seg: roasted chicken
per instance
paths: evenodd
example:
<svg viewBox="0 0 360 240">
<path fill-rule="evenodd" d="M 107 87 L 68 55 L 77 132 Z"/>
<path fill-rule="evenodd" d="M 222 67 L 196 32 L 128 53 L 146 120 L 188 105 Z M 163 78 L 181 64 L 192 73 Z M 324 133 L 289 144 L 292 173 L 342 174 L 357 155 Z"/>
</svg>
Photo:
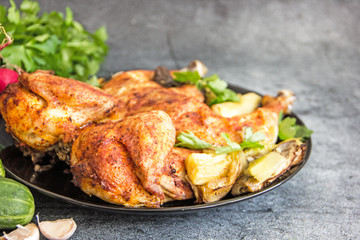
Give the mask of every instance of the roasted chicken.
<svg viewBox="0 0 360 240">
<path fill-rule="evenodd" d="M 204 98 L 200 92 L 192 86 L 188 86 L 164 88 L 153 81 L 154 75 L 154 71 L 146 71 L 138 70 L 119 73 L 112 78 L 103 88 L 107 92 L 120 99 L 125 104 L 127 111 L 127 116 L 153 110 L 161 110 L 166 112 L 170 117 L 176 129 L 177 136 L 180 132 L 192 131 L 197 137 L 214 145 L 227 145 L 220 133 L 227 133 L 232 141 L 240 143 L 244 137 L 244 132 L 247 127 L 251 127 L 255 133 L 259 131 L 265 134 L 266 138 L 262 142 L 264 149 L 255 151 L 249 150 L 245 151 L 247 160 L 251 160 L 273 149 L 277 140 L 278 132 L 278 119 L 280 111 L 288 113 L 294 100 L 294 95 L 289 91 L 280 91 L 277 97 L 265 96 L 262 100 L 262 107 L 256 109 L 254 112 L 240 115 L 229 118 L 218 116 L 204 103 Z M 241 157 L 236 156 L 227 165 L 224 169 L 222 174 L 210 181 L 200 184 L 194 183 L 187 175 L 186 178 L 192 187 L 198 202 L 210 202 L 218 200 L 225 196 L 231 189 L 236 180 L 245 167 Z"/>
<path fill-rule="evenodd" d="M 183 86 L 179 88 L 165 88 L 156 83 L 152 80 L 154 73 L 153 71 L 146 71 L 139 70 L 123 72 L 114 76 L 108 83 L 104 85 L 103 89 L 110 94 L 119 98 L 125 104 L 127 111 L 127 116 L 142 112 L 154 110 L 161 110 L 166 112 L 172 120 L 178 134 L 183 131 L 190 131 L 200 138 L 213 144 L 223 145 L 227 144 L 221 136 L 221 133 L 228 133 L 230 137 L 233 141 L 239 142 L 241 139 L 231 127 L 226 119 L 217 115 L 203 102 L 204 98 L 200 91 L 193 86 Z"/>
<path fill-rule="evenodd" d="M 187 199 L 193 196 L 189 185 L 184 180 L 184 172 L 182 151 L 173 148 L 175 141 L 175 129 L 169 116 L 164 111 L 151 111 L 133 115 L 118 122 L 112 122 L 90 127 L 82 132 L 75 142 L 72 149 L 71 168 L 74 184 L 88 194 L 97 196 L 109 202 L 120 204 L 130 207 L 138 207 L 142 206 L 153 207 L 158 207 L 166 200 L 166 196 L 175 199 Z"/>
<path fill-rule="evenodd" d="M 122 113 L 118 99 L 99 89 L 75 80 L 55 76 L 46 71 L 37 71 L 30 74 L 25 72 L 20 75 L 18 83 L 11 84 L 0 94 L 0 108 L 1 114 L 6 123 L 7 131 L 11 133 L 19 147 L 25 154 L 30 155 L 35 163 L 41 160 L 45 153 L 57 152 L 60 159 L 68 161 L 72 141 L 75 140 L 79 130 L 86 125 L 94 122 L 98 122 L 111 117 L 118 118 L 116 115 Z"/>
<path fill-rule="evenodd" d="M 231 191 L 235 195 L 250 191 L 257 191 L 281 175 L 291 167 L 303 159 L 304 147 L 297 141 L 277 145 L 279 112 L 290 112 L 294 96 L 291 91 L 280 91 L 277 97 L 266 96 L 262 97 L 262 106 L 249 113 L 232 115 L 228 117 L 217 115 L 204 101 L 203 93 L 194 86 L 173 84 L 164 87 L 158 83 L 167 78 L 172 77 L 173 71 L 163 72 L 138 70 L 118 73 L 100 89 L 75 80 L 57 77 L 44 70 L 29 74 L 24 72 L 19 79 L 19 83 L 9 85 L 0 96 L 0 111 L 6 123 L 7 131 L 12 134 L 18 147 L 27 155 L 31 155 L 38 171 L 39 163 L 45 154 L 57 155 L 60 160 L 65 160 L 70 166 L 74 184 L 79 187 L 87 194 L 96 196 L 106 201 L 128 207 L 159 207 L 167 201 L 191 199 L 195 196 L 198 202 L 210 202 L 219 200 Z M 222 134 L 226 133 L 231 141 L 241 143 L 245 138 L 245 130 L 250 127 L 254 132 L 262 132 L 267 137 L 260 142 L 266 147 L 261 150 L 247 150 L 224 155 L 220 157 L 211 152 L 174 147 L 178 135 L 182 132 L 192 131 L 197 137 L 215 146 L 224 146 L 228 144 Z M 267 179 L 261 182 L 257 180 L 246 171 L 248 163 L 270 151 L 279 151 L 288 160 Z M 185 164 L 201 169 L 212 168 L 211 164 L 195 160 L 191 164 L 188 160 L 197 157 L 209 157 L 222 167 L 215 170 L 211 179 L 206 176 L 200 180 L 186 168 Z M 206 68 L 198 62 L 193 66 L 189 66 L 187 70 L 197 67 L 202 74 L 206 74 Z M 159 82 L 153 78 L 161 77 Z"/>
</svg>

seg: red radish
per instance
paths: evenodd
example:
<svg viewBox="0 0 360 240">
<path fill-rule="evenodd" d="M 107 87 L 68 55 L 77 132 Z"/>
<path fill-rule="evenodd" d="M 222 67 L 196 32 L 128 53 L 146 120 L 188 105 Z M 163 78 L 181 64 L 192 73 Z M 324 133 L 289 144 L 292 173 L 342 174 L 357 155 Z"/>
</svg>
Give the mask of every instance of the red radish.
<svg viewBox="0 0 360 240">
<path fill-rule="evenodd" d="M 13 83 L 18 81 L 18 73 L 15 71 L 11 69 L 5 68 L 0 68 L 0 93 L 5 89 L 8 84 Z"/>
</svg>

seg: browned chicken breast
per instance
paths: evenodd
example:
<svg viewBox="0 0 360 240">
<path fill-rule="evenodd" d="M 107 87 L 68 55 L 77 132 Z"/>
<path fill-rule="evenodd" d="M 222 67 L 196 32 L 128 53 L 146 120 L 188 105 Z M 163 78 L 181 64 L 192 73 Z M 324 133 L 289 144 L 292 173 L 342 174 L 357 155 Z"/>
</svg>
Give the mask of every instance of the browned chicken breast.
<svg viewBox="0 0 360 240">
<path fill-rule="evenodd" d="M 165 161 L 165 168 L 163 173 L 160 177 L 160 184 L 167 197 L 168 195 L 167 201 L 176 200 L 184 200 L 193 198 L 194 196 L 192 189 L 186 178 L 186 171 L 184 163 L 186 159 L 190 154 L 195 152 L 199 152 L 199 151 L 176 147 L 171 150 Z"/>
<path fill-rule="evenodd" d="M 244 163 L 249 156 L 254 157 L 246 151 L 232 153 L 232 156 L 224 154 L 224 173 L 217 179 L 211 179 L 206 182 L 189 183 L 189 175 L 186 171 L 185 162 L 191 154 L 203 152 L 174 147 L 177 135 L 181 132 L 191 131 L 199 138 L 216 146 L 228 145 L 221 133 L 227 133 L 232 141 L 239 143 L 243 140 L 244 130 L 250 126 L 254 132 L 262 131 L 266 136 L 262 144 L 271 146 L 266 151 L 274 149 L 278 134 L 278 118 L 280 111 L 286 113 L 290 110 L 294 95 L 289 91 L 282 91 L 275 97 L 265 96 L 262 101 L 262 106 L 253 112 L 228 118 L 217 115 L 204 103 L 204 96 L 196 87 L 187 85 L 166 88 L 153 81 L 154 71 L 137 70 L 118 73 L 100 89 L 78 81 L 55 76 L 45 71 L 38 71 L 32 74 L 24 73 L 19 77 L 19 83 L 9 85 L 0 96 L 0 111 L 7 125 L 7 131 L 13 135 L 19 148 L 26 154 L 31 155 L 35 164 L 46 153 L 56 153 L 59 158 L 66 161 L 70 166 L 74 184 L 90 195 L 94 195 L 108 202 L 129 207 L 158 207 L 165 202 L 175 200 L 183 200 L 193 198 L 195 193 L 198 202 L 209 202 L 218 200 L 226 195 L 232 188 L 235 195 L 248 191 L 256 191 L 275 179 L 302 159 L 303 144 L 296 142 L 284 157 L 289 160 L 284 162 L 283 167 L 263 182 L 259 182 L 250 175 L 246 175 Z M 290 149 L 289 144 L 276 146 L 275 151 L 281 151 L 285 154 L 284 148 Z M 297 152 L 296 157 L 292 157 L 293 152 Z"/>
<path fill-rule="evenodd" d="M 221 136 L 223 132 L 228 133 L 231 140 L 239 142 L 240 140 L 239 135 L 231 128 L 226 118 L 215 115 L 212 111 L 204 102 L 204 98 L 200 91 L 193 86 L 184 86 L 177 88 L 165 88 L 152 81 L 153 75 L 153 71 L 136 70 L 132 71 L 123 72 L 113 77 L 103 88 L 105 91 L 119 98 L 125 105 L 127 109 L 127 115 L 154 110 L 161 110 L 166 112 L 172 120 L 176 129 L 177 134 L 183 131 L 192 131 L 195 135 L 204 140 L 213 144 L 223 145 L 227 144 Z M 181 89 L 185 93 L 180 93 Z"/>
<path fill-rule="evenodd" d="M 89 195 L 94 195 L 106 201 L 131 207 L 145 206 L 150 207 L 158 207 L 166 200 L 166 196 L 176 199 L 186 199 L 192 197 L 191 188 L 184 179 L 184 167 L 183 162 L 188 150 L 172 150 L 175 142 L 175 129 L 169 116 L 164 111 L 151 111 L 130 116 L 119 122 L 112 122 L 90 127 L 84 131 L 74 143 L 72 150 L 71 165 L 71 171 L 74 177 L 74 183 Z"/>
<path fill-rule="evenodd" d="M 32 155 L 35 162 L 39 159 L 37 156 L 41 156 L 46 152 L 55 150 L 59 152 L 59 157 L 65 159 L 68 154 L 61 154 L 62 151 L 68 152 L 71 148 L 65 144 L 72 142 L 75 138 L 79 129 L 87 124 L 108 118 L 115 113 L 115 109 L 119 110 L 119 101 L 107 93 L 99 89 L 75 80 L 55 76 L 45 71 L 37 71 L 30 74 L 23 72 L 19 78 L 19 83 L 10 84 L 0 95 L 0 108 L 1 114 L 6 123 L 7 131 L 12 134 L 16 141 L 24 152 Z M 64 149 L 59 148 L 60 141 Z M 116 111 L 118 114 L 122 111 Z"/>
</svg>

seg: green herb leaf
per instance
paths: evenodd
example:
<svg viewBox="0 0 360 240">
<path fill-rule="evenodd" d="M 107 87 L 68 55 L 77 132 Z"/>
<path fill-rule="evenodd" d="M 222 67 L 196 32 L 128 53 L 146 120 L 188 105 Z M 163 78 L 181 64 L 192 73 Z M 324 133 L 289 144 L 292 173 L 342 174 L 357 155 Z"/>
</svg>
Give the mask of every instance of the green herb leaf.
<svg viewBox="0 0 360 240">
<path fill-rule="evenodd" d="M 35 1 L 24 0 L 21 4 L 20 6 L 20 10 L 27 14 L 31 15 L 35 15 L 39 12 L 40 8 L 39 3 Z"/>
<path fill-rule="evenodd" d="M 296 133 L 296 128 L 294 127 L 296 123 L 296 119 L 295 118 L 287 117 L 280 122 L 279 127 L 279 139 L 284 140 L 292 138 L 294 138 Z"/>
<path fill-rule="evenodd" d="M 66 15 L 65 22 L 66 26 L 70 26 L 73 22 L 73 14 L 72 10 L 68 7 L 66 7 Z"/>
<path fill-rule="evenodd" d="M 0 24 L 6 21 L 6 16 L 7 10 L 5 6 L 0 5 Z"/>
<path fill-rule="evenodd" d="M 11 7 L 8 10 L 8 18 L 9 22 L 17 24 L 20 22 L 20 14 L 19 10 L 16 9 L 16 5 L 14 1 L 12 0 L 10 0 Z M 6 25 L 4 24 L 3 24 L 4 26 Z"/>
<path fill-rule="evenodd" d="M 11 35 L 14 39 L 13 43 L 2 50 L 3 59 L 0 64 L 10 63 L 18 66 L 28 72 L 32 72 L 38 69 L 49 70 L 53 70 L 57 76 L 70 77 L 79 80 L 84 81 L 97 86 L 98 82 L 94 76 L 98 71 L 108 52 L 108 47 L 105 42 L 108 38 L 105 27 L 101 27 L 93 33 L 87 32 L 80 23 L 74 21 L 72 10 L 68 7 L 64 10 L 66 11 L 65 20 L 63 13 L 55 11 L 49 13 L 45 13 L 41 16 L 37 15 L 40 9 L 39 5 L 36 1 L 24 0 L 20 6 L 20 10 L 17 9 L 13 0 L 10 0 L 11 7 L 8 9 L 0 5 L 0 22 Z"/>
<path fill-rule="evenodd" d="M 221 133 L 221 135 L 225 140 L 227 144 L 227 146 L 217 147 L 214 149 L 216 154 L 224 154 L 233 152 L 240 151 L 242 150 L 241 146 L 237 143 L 236 142 L 232 142 L 229 138 L 228 134 L 226 133 Z"/>
<path fill-rule="evenodd" d="M 205 89 L 206 95 L 206 103 L 210 106 L 214 104 L 231 101 L 237 102 L 241 101 L 235 92 L 227 88 L 228 84 L 222 80 L 215 74 L 209 77 L 202 78 L 197 71 L 191 72 L 189 71 L 184 72 L 175 72 L 174 75 L 175 76 L 174 81 L 176 81 L 197 86 L 198 89 Z"/>
<path fill-rule="evenodd" d="M 176 81 L 189 84 L 197 85 L 201 79 L 201 78 L 198 72 L 197 71 L 191 72 L 193 71 L 188 71 L 184 72 L 175 72 L 174 75 L 175 76 L 174 81 Z"/>
<path fill-rule="evenodd" d="M 257 148 L 263 148 L 264 146 L 259 143 L 259 141 L 265 139 L 265 135 L 261 132 L 257 132 L 253 134 L 251 128 L 247 128 L 245 135 L 246 140 L 239 144 L 231 141 L 227 133 L 221 133 L 221 136 L 225 139 L 227 146 L 216 147 L 209 143 L 198 138 L 193 132 L 189 131 L 186 133 L 182 132 L 178 135 L 177 139 L 180 143 L 175 144 L 175 147 L 182 147 L 192 149 L 199 149 L 197 150 L 206 149 L 213 149 L 216 154 L 225 154 L 233 152 L 240 151 L 244 149 Z"/>
<path fill-rule="evenodd" d="M 103 26 L 101 27 L 95 31 L 94 35 L 93 36 L 97 41 L 104 42 L 108 39 L 108 35 L 105 27 Z"/>
<path fill-rule="evenodd" d="M 296 127 L 295 125 L 296 131 L 295 138 L 309 138 L 313 132 L 313 131 L 309 129 L 305 126 L 303 126 L 297 125 Z"/>
<path fill-rule="evenodd" d="M 220 94 L 224 91 L 225 91 L 228 85 L 227 83 L 219 78 L 218 75 L 215 74 L 211 76 L 203 79 L 203 80 L 206 84 L 206 88 L 207 87 L 213 92 L 216 94 Z"/>
<path fill-rule="evenodd" d="M 240 100 L 236 93 L 229 89 L 225 89 L 223 92 L 216 94 L 218 95 L 212 95 L 215 96 L 215 97 L 208 99 L 207 100 L 209 106 L 211 106 L 215 104 L 232 101 L 232 102 L 236 102 L 240 101 Z"/>
<path fill-rule="evenodd" d="M 0 160 L 0 177 L 5 177 L 5 170 L 2 163 L 1 158 Z"/>
<path fill-rule="evenodd" d="M 241 141 L 240 147 L 241 145 L 242 149 L 251 149 L 260 148 L 260 149 L 264 148 L 264 145 L 261 144 L 257 142 L 249 142 L 243 141 L 242 143 Z"/>
<path fill-rule="evenodd" d="M 286 140 L 292 138 L 306 138 L 310 137 L 313 132 L 313 131 L 309 129 L 305 126 L 303 126 L 296 124 L 296 118 L 290 117 L 285 117 L 279 124 L 279 139 L 282 140 Z"/>
<path fill-rule="evenodd" d="M 266 137 L 264 133 L 260 132 L 260 131 L 253 133 L 253 129 L 251 127 L 247 127 L 245 130 L 245 132 L 244 137 L 246 142 L 256 142 L 260 141 L 265 140 Z"/>
<path fill-rule="evenodd" d="M 177 141 L 178 139 L 179 143 L 175 144 L 175 147 L 182 147 L 192 149 L 206 149 L 211 147 L 213 146 L 209 143 L 198 138 L 193 132 L 189 131 L 187 132 L 189 133 L 181 132 L 177 137 Z"/>
<path fill-rule="evenodd" d="M 264 146 L 258 142 L 264 140 L 265 140 L 266 137 L 264 133 L 260 132 L 260 131 L 253 133 L 253 129 L 251 127 L 247 127 L 245 130 L 244 137 L 244 141 L 240 143 L 240 146 L 244 149 L 260 148 L 264 148 Z"/>
</svg>

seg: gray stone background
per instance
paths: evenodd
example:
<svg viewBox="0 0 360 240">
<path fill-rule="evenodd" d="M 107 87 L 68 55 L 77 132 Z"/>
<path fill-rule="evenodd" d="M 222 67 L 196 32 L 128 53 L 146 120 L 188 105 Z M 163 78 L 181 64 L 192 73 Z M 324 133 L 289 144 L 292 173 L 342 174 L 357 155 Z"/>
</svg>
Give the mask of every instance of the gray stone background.
<svg viewBox="0 0 360 240">
<path fill-rule="evenodd" d="M 209 68 L 211 73 L 215 73 L 228 82 L 263 93 L 274 94 L 281 89 L 291 89 L 298 95 L 294 110 L 313 132 L 313 149 L 307 165 L 291 180 L 275 190 L 250 200 L 219 208 L 183 215 L 159 216 L 132 216 L 92 210 L 54 199 L 33 191 L 38 211 L 44 220 L 73 217 L 79 226 L 72 239 L 360 239 L 360 178 L 359 174 L 360 112 L 360 1 L 353 0 L 305 1 L 266 0 L 244 1 L 231 0 L 227 1 L 205 0 L 167 1 L 163 0 L 141 1 L 127 1 L 106 0 L 100 1 L 41 0 L 42 11 L 63 10 L 69 5 L 74 12 L 74 18 L 92 31 L 105 24 L 109 34 L 108 43 L 111 49 L 99 75 L 106 77 L 117 71 L 135 69 L 153 69 L 159 65 L 175 68 L 183 67 L 192 59 L 201 59 Z M 8 5 L 8 1 L 0 0 L 1 4 Z"/>
</svg>

